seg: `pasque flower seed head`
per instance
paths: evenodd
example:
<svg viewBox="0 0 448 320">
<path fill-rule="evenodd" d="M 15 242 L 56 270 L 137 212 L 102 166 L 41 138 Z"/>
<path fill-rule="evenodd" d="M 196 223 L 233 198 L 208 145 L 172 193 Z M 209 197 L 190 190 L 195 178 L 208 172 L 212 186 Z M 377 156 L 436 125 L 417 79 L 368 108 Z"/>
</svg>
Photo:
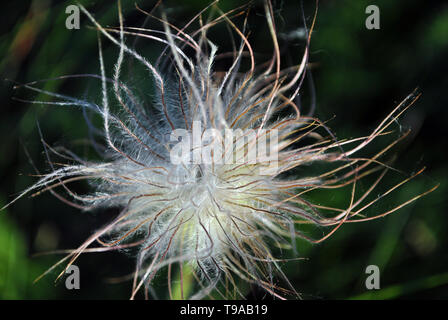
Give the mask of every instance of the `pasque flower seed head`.
<svg viewBox="0 0 448 320">
<path fill-rule="evenodd" d="M 212 294 L 227 298 L 244 297 L 237 284 L 242 280 L 257 285 L 280 299 L 296 292 L 281 270 L 280 263 L 284 258 L 274 256 L 274 248 L 294 247 L 296 236 L 315 243 L 325 240 L 344 223 L 365 221 L 390 214 L 424 194 L 416 196 L 407 202 L 371 217 L 362 215 L 367 208 L 411 179 L 414 175 L 393 186 L 380 197 L 368 201 L 368 197 L 381 181 L 391 166 L 380 159 L 400 138 L 369 158 L 357 157 L 358 152 L 378 137 L 388 134 L 392 124 L 419 96 L 413 93 L 398 106 L 367 136 L 348 140 L 336 140 L 324 122 L 312 116 L 303 114 L 297 100 L 308 68 L 309 46 L 316 15 L 305 37 L 306 43 L 304 53 L 293 66 L 283 67 L 272 5 L 265 0 L 264 10 L 272 44 L 272 56 L 265 61 L 258 61 L 250 39 L 247 23 L 248 7 L 239 7 L 224 14 L 215 1 L 180 28 L 170 23 L 162 7 L 160 17 L 136 8 L 163 27 L 159 31 L 148 28 L 125 27 L 119 1 L 118 6 L 119 28 L 103 27 L 82 5 L 78 6 L 98 31 L 99 57 L 99 74 L 89 76 L 98 79 L 102 89 L 101 104 L 45 91 L 29 84 L 23 86 L 58 99 L 56 105 L 72 105 L 96 112 L 102 118 L 103 160 L 99 162 L 82 159 L 67 151 L 63 153 L 44 144 L 46 153 L 70 159 L 70 165 L 52 165 L 52 171 L 22 193 L 49 191 L 65 201 L 84 210 L 103 208 L 120 208 L 120 214 L 62 260 L 68 268 L 83 252 L 115 250 L 136 247 L 138 251 L 132 298 L 142 288 L 150 288 L 155 275 L 163 269 L 167 269 L 169 294 L 173 297 L 174 271 L 180 284 L 180 298 L 200 299 Z M 153 81 L 156 90 L 155 101 L 144 101 L 122 79 L 123 63 L 132 59 L 134 68 L 144 67 L 149 81 L 140 85 L 146 86 Z M 344 209 L 326 207 L 306 201 L 306 193 L 316 191 L 331 193 L 348 185 L 351 191 Z M 157 61 L 150 61 L 130 45 L 128 39 L 134 37 L 166 46 Z M 226 24 L 234 40 L 234 48 L 230 53 L 208 36 L 208 31 L 219 24 Z M 118 58 L 113 68 L 108 68 L 103 59 L 102 43 L 105 39 L 117 47 Z M 93 192 L 87 195 L 76 194 L 69 187 L 71 182 L 84 179 L 91 181 Z M 315 239 L 301 229 L 304 224 L 315 225 L 328 232 L 321 239 Z M 324 163 L 329 166 L 322 173 L 299 174 L 296 170 Z M 357 192 L 357 182 L 367 176 L 378 175 L 364 193 Z M 231 57 L 231 62 L 225 71 L 215 70 L 216 61 Z M 186 278 L 196 282 L 195 291 L 182 290 Z M 280 276 L 286 285 L 283 289 L 273 280 Z M 239 27 L 233 20 L 237 17 L 245 17 Z M 202 17 L 208 9 L 211 13 L 205 22 Z M 66 193 L 67 200 L 58 190 Z"/>
</svg>

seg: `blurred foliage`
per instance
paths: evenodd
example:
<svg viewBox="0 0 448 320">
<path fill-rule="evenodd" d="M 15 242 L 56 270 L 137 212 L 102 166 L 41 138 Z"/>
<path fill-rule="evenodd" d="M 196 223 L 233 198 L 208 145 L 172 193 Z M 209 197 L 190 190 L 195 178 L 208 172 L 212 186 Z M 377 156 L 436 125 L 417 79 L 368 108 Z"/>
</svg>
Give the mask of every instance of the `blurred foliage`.
<svg viewBox="0 0 448 320">
<path fill-rule="evenodd" d="M 446 160 L 448 107 L 448 63 L 448 4 L 431 1 L 403 0 L 391 1 L 343 0 L 339 1 L 321 0 L 311 47 L 311 61 L 317 102 L 316 115 L 329 123 L 338 138 L 345 138 L 366 135 L 404 98 L 418 86 L 423 94 L 416 104 L 404 115 L 395 129 L 412 129 L 411 135 L 394 150 L 400 154 L 394 166 L 403 172 L 402 178 L 424 166 L 428 167 L 424 175 L 413 180 L 393 196 L 370 208 L 369 213 L 383 212 L 440 182 L 440 186 L 436 191 L 386 218 L 365 223 L 345 225 L 328 240 L 318 245 L 297 241 L 298 257 L 305 259 L 284 264 L 284 271 L 306 299 L 347 299 L 448 298 L 448 255 L 446 249 L 448 243 L 447 188 L 448 165 Z M 31 1 L 9 1 L 3 4 L 0 37 L 0 78 L 7 79 L 1 83 L 0 152 L 0 205 L 7 203 L 12 197 L 35 181 L 33 165 L 43 172 L 48 170 L 37 127 L 39 121 L 45 139 L 49 144 L 76 148 L 84 157 L 88 129 L 80 110 L 20 102 L 12 98 L 48 101 L 48 97 L 21 89 L 13 90 L 14 82 L 23 83 L 66 75 L 99 72 L 96 32 L 88 27 L 87 18 L 81 17 L 82 30 L 66 30 L 65 25 L 65 9 L 72 1 L 35 0 Z M 63 282 L 53 284 L 61 268 L 34 284 L 33 280 L 58 260 L 60 255 L 32 257 L 34 253 L 76 247 L 104 222 L 110 220 L 114 212 L 83 213 L 60 202 L 49 194 L 24 198 L 0 214 L 0 299 L 57 298 L 66 299 L 93 298 L 118 299 L 129 298 L 131 283 L 116 280 L 133 271 L 135 261 L 131 254 L 107 253 L 83 255 L 77 263 L 81 270 L 81 290 L 73 291 L 65 290 Z M 98 81 L 84 78 L 42 81 L 39 85 L 41 89 L 100 100 Z M 300 2 L 273 1 L 278 29 L 281 34 L 286 35 L 302 26 Z M 250 40 L 256 49 L 270 55 L 271 49 L 260 3 L 256 1 L 254 7 L 256 19 L 250 21 Z M 166 5 L 175 24 L 180 25 L 210 2 L 202 1 L 168 1 Z M 109 1 L 80 1 L 105 25 L 117 25 L 116 6 Z M 381 290 L 365 291 L 366 265 L 377 264 L 381 270 Z M 381 30 L 365 29 L 365 9 L 372 1 L 381 9 Z M 325 195 L 312 195 L 313 201 L 321 204 L 347 205 L 350 189 Z M 140 70 L 133 70 L 130 79 L 132 87 L 149 99 L 151 91 L 147 75 Z M 297 63 L 303 51 L 303 40 L 281 41 L 290 63 Z M 134 1 L 123 0 L 126 25 L 140 26 L 144 17 L 134 9 Z M 158 46 L 141 40 L 136 48 L 150 60 L 157 58 Z M 104 41 L 106 65 L 112 66 L 118 54 L 116 48 Z M 308 25 L 311 21 L 315 2 L 305 1 L 304 10 Z M 216 44 L 228 43 L 228 32 L 221 30 L 214 34 Z M 220 6 L 224 11 L 240 5 L 239 1 L 221 0 Z M 138 0 L 139 7 L 149 10 L 155 2 Z M 158 278 L 162 292 L 167 292 L 162 273 Z M 304 94 L 304 105 L 311 103 L 312 92 Z M 87 189 L 86 185 L 75 186 L 81 192 Z M 395 178 L 388 178 L 387 183 L 393 184 Z"/>
</svg>

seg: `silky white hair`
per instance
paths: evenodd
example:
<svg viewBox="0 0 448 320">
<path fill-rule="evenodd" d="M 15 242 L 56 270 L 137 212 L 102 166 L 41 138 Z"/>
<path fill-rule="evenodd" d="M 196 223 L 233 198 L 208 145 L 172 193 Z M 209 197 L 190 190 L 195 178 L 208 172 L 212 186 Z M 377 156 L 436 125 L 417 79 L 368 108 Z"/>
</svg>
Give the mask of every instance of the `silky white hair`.
<svg viewBox="0 0 448 320">
<path fill-rule="evenodd" d="M 310 39 L 316 16 L 306 34 L 306 47 L 297 65 L 282 68 L 272 5 L 266 0 L 264 5 L 273 51 L 271 59 L 261 63 L 256 61 L 254 51 L 247 35 L 247 16 L 240 30 L 232 19 L 247 12 L 244 6 L 225 13 L 220 11 L 215 1 L 199 13 L 181 29 L 171 24 L 162 9 L 161 18 L 137 8 L 149 17 L 162 22 L 163 30 L 125 27 L 119 1 L 118 6 L 119 28 L 104 28 L 83 6 L 78 5 L 98 31 L 100 75 L 94 76 L 99 79 L 102 87 L 101 104 L 42 90 L 28 84 L 23 87 L 55 97 L 58 101 L 47 103 L 62 106 L 73 105 L 96 112 L 103 120 L 102 133 L 105 149 L 101 163 L 82 159 L 67 151 L 63 153 L 45 145 L 46 151 L 77 162 L 56 167 L 10 203 L 31 192 L 50 191 L 59 198 L 83 210 L 102 208 L 121 208 L 118 217 L 94 234 L 47 272 L 64 262 L 69 266 L 84 252 L 97 252 L 135 247 L 139 248 L 131 298 L 143 287 L 149 288 L 156 273 L 167 267 L 169 295 L 173 297 L 172 286 L 174 269 L 179 276 L 182 298 L 199 299 L 214 294 L 227 298 L 245 297 L 238 287 L 238 279 L 257 285 L 278 298 L 297 293 L 281 270 L 279 262 L 286 259 L 273 256 L 273 247 L 284 248 L 295 247 L 295 236 L 317 243 L 326 239 L 344 223 L 365 221 L 388 215 L 434 189 L 429 190 L 389 210 L 368 218 L 362 215 L 366 209 L 420 173 L 421 171 L 393 186 L 378 198 L 366 200 L 390 168 L 388 163 L 379 159 L 406 134 L 369 158 L 355 157 L 356 153 L 378 137 L 390 133 L 386 131 L 419 96 L 412 94 L 398 106 L 367 136 L 348 140 L 336 140 L 322 121 L 302 113 L 295 101 L 307 71 Z M 220 163 L 172 163 L 169 156 L 174 144 L 169 135 L 178 128 L 191 132 L 193 122 L 199 122 L 204 130 L 214 129 L 221 133 L 229 129 L 254 130 L 242 148 L 224 147 L 225 154 L 242 160 L 248 151 L 270 132 L 276 131 L 279 139 L 270 147 L 278 153 L 275 163 L 258 158 L 256 162 Z M 156 96 L 154 103 L 141 100 L 121 79 L 122 64 L 127 59 L 132 59 L 148 70 L 148 78 L 155 83 Z M 305 200 L 306 193 L 316 190 L 329 193 L 346 186 L 351 186 L 351 194 L 345 209 L 325 207 Z M 221 52 L 217 44 L 207 36 L 208 29 L 224 22 L 240 40 L 231 53 Z M 157 62 L 151 62 L 126 43 L 125 37 L 137 37 L 166 45 Z M 109 70 L 103 60 L 101 36 L 115 44 L 119 51 L 113 70 Z M 294 169 L 325 162 L 332 168 L 310 176 L 299 176 Z M 77 195 L 67 186 L 71 181 L 90 180 L 93 192 L 87 195 Z M 300 230 L 303 223 L 331 229 L 321 238 L 315 240 Z M 356 196 L 356 182 L 375 173 L 377 178 L 361 196 Z M 233 59 L 228 71 L 220 72 L 214 70 L 215 60 L 228 55 Z M 196 282 L 195 291 L 184 295 L 183 284 L 187 275 Z M 219 14 L 203 23 L 202 14 L 211 8 Z M 288 287 L 282 288 L 272 279 L 280 275 Z M 71 201 L 56 193 L 55 188 L 62 188 Z M 200 28 L 193 31 L 187 31 L 192 24 L 199 20 Z M 242 59 L 248 59 L 249 69 L 242 69 Z M 91 247 L 95 242 L 101 246 Z"/>
</svg>

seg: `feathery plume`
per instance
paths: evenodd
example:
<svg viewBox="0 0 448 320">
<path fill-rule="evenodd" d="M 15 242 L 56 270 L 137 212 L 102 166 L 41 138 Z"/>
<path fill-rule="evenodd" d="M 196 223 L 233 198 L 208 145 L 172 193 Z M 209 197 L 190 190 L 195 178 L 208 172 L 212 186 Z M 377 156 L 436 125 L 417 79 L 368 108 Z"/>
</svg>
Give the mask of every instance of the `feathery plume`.
<svg viewBox="0 0 448 320">
<path fill-rule="evenodd" d="M 344 224 L 371 220 L 388 215 L 433 190 L 429 190 L 387 211 L 368 217 L 363 214 L 366 209 L 419 174 L 422 170 L 395 185 L 372 201 L 368 197 L 391 168 L 388 161 L 380 160 L 406 133 L 370 158 L 357 157 L 358 153 L 378 137 L 389 134 L 389 129 L 399 116 L 416 101 L 419 95 L 413 93 L 399 105 L 367 136 L 348 140 L 336 140 L 325 123 L 310 115 L 303 115 L 297 101 L 308 68 L 309 46 L 317 12 L 306 35 L 306 46 L 302 57 L 291 67 L 282 66 L 272 5 L 266 0 L 264 8 L 273 48 L 272 56 L 268 61 L 258 62 L 248 36 L 247 17 L 249 9 L 245 6 L 223 13 L 214 1 L 181 28 L 170 23 L 164 11 L 158 17 L 137 7 L 139 11 L 163 26 L 162 30 L 124 26 L 120 2 L 118 2 L 119 28 L 104 28 L 82 5 L 78 6 L 98 31 L 99 59 L 99 75 L 88 75 L 98 79 L 102 88 L 101 104 L 45 91 L 29 83 L 21 86 L 54 97 L 58 101 L 47 103 L 62 106 L 77 106 L 97 113 L 103 121 L 101 132 L 104 143 L 103 162 L 82 159 L 71 152 L 56 150 L 44 143 L 47 156 L 55 155 L 76 164 L 57 165 L 52 163 L 52 170 L 10 203 L 31 192 L 38 194 L 48 190 L 60 199 L 80 209 L 120 208 L 120 214 L 111 222 L 95 233 L 47 272 L 64 263 L 67 269 L 83 252 L 97 252 L 138 247 L 131 299 L 143 288 L 148 292 L 155 274 L 166 268 L 169 294 L 173 298 L 173 272 L 178 274 L 181 299 L 199 299 L 215 294 L 224 298 L 244 297 L 238 286 L 240 279 L 259 286 L 274 296 L 282 299 L 291 294 L 299 295 L 283 273 L 279 263 L 285 259 L 273 256 L 273 248 L 293 248 L 297 237 L 316 243 L 325 240 Z M 122 79 L 122 69 L 125 59 L 131 59 L 146 69 L 156 91 L 155 101 L 149 108 Z M 326 207 L 306 201 L 306 194 L 316 190 L 330 193 L 349 186 L 351 191 L 347 207 L 342 209 Z M 156 61 L 150 61 L 128 44 L 127 37 L 134 37 L 163 44 L 165 48 Z M 221 23 L 225 24 L 236 39 L 232 52 L 222 52 L 208 35 L 208 30 Z M 102 39 L 112 42 L 118 48 L 118 58 L 111 72 L 103 61 Z M 86 195 L 75 194 L 69 187 L 70 182 L 88 180 L 92 185 L 93 193 Z M 302 228 L 306 223 L 328 231 L 320 239 L 311 238 Z M 317 174 L 297 174 L 296 168 L 311 167 L 318 163 L 327 164 L 326 169 Z M 378 176 L 367 190 L 359 194 L 356 184 L 362 179 L 373 174 Z M 233 60 L 226 71 L 215 71 L 215 61 L 228 57 Z M 184 292 L 183 285 L 186 278 L 194 280 L 196 290 L 190 293 Z M 286 285 L 285 289 L 275 284 L 274 277 L 282 277 Z M 235 17 L 245 17 L 239 28 L 234 22 Z M 206 22 L 202 19 L 207 9 L 212 12 Z M 198 30 L 188 31 L 196 21 L 200 24 Z M 60 188 L 67 196 L 59 194 Z"/>
</svg>

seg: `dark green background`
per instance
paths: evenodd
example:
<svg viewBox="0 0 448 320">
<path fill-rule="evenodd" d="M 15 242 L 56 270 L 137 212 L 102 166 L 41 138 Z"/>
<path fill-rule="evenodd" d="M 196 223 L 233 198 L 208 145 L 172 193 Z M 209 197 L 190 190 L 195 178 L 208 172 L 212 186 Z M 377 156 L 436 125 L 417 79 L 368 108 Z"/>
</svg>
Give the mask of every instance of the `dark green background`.
<svg viewBox="0 0 448 320">
<path fill-rule="evenodd" d="M 439 183 L 440 187 L 430 195 L 388 217 L 367 223 L 346 225 L 324 243 L 314 246 L 298 241 L 298 256 L 307 259 L 286 264 L 283 269 L 305 299 L 345 299 L 448 298 L 448 268 L 447 240 L 448 216 L 446 199 L 448 103 L 448 4 L 443 2 L 410 0 L 380 1 L 348 0 L 339 1 L 323 0 L 320 4 L 315 31 L 312 37 L 310 58 L 316 91 L 317 108 L 315 115 L 328 122 L 338 138 L 349 138 L 368 134 L 397 104 L 418 86 L 423 97 L 400 119 L 401 128 L 412 128 L 412 134 L 395 150 L 400 154 L 393 166 L 409 174 L 426 165 L 425 173 L 371 209 L 368 213 L 382 212 Z M 24 150 L 24 145 L 38 169 L 46 173 L 48 169 L 36 124 L 38 120 L 46 141 L 51 145 L 62 145 L 75 148 L 84 156 L 82 142 L 88 137 L 81 110 L 23 103 L 11 98 L 44 100 L 48 98 L 23 90 L 13 91 L 10 79 L 21 83 L 75 73 L 99 73 L 96 32 L 88 27 L 87 17 L 81 16 L 81 30 L 65 29 L 65 8 L 71 1 L 36 0 L 32 1 L 9 1 L 2 4 L 0 44 L 1 105 L 0 132 L 0 205 L 4 205 L 16 194 L 34 182 L 33 169 Z M 110 220 L 114 212 L 81 212 L 62 203 L 48 193 L 35 198 L 26 197 L 0 213 L 0 299 L 52 298 L 73 299 L 85 298 L 126 299 L 130 296 L 131 283 L 110 284 L 109 279 L 133 272 L 135 259 L 119 253 L 85 254 L 76 262 L 81 270 L 81 290 L 67 291 L 62 283 L 54 284 L 57 273 L 52 273 L 33 286 L 32 280 L 58 260 L 59 256 L 31 257 L 36 252 L 76 247 L 104 222 Z M 43 81 L 39 88 L 99 100 L 99 84 L 94 79 Z M 261 56 L 270 54 L 271 48 L 260 2 L 255 2 L 249 26 L 251 43 Z M 295 1 L 273 1 L 279 33 L 287 33 L 301 26 L 300 3 Z M 165 4 L 174 23 L 180 26 L 209 1 L 171 1 Z M 117 26 L 116 7 L 112 1 L 81 1 L 103 25 Z M 366 265 L 377 264 L 381 270 L 381 291 L 366 291 L 364 284 Z M 142 97 L 150 98 L 151 88 L 147 74 L 137 69 L 128 80 Z M 365 9 L 368 4 L 377 4 L 381 11 L 381 30 L 366 30 L 364 23 L 366 18 Z M 292 40 L 280 44 L 285 50 L 285 64 L 298 63 L 304 42 Z M 140 26 L 144 18 L 133 9 L 133 1 L 123 0 L 127 26 Z M 344 192 L 316 196 L 315 202 L 346 205 L 350 193 Z M 159 47 L 143 39 L 136 47 L 150 60 L 156 58 Z M 230 49 L 228 35 L 223 28 L 212 34 L 220 49 Z M 106 63 L 110 71 L 117 54 L 117 49 L 104 40 Z M 309 25 L 314 9 L 314 1 L 305 1 L 304 11 Z M 224 11 L 238 6 L 241 2 L 222 0 L 220 6 Z M 154 1 L 138 1 L 141 8 L 150 9 Z M 167 292 L 162 274 L 158 279 L 160 292 Z M 305 85 L 305 106 L 311 97 Z M 87 191 L 86 185 L 78 185 L 78 192 Z M 386 178 L 385 184 L 394 182 L 393 178 Z"/>
</svg>

